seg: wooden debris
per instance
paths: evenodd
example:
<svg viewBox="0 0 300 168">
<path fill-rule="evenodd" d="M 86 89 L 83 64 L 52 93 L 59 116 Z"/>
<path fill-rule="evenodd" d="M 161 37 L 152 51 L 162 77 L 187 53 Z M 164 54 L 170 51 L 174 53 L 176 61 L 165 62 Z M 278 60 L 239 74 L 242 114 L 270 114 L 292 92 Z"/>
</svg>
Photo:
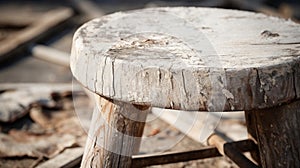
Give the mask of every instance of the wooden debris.
<svg viewBox="0 0 300 168">
<path fill-rule="evenodd" d="M 85 133 L 86 133 L 82 127 L 77 117 L 78 116 L 74 116 L 73 110 L 57 110 L 59 111 L 43 109 L 40 107 L 35 107 L 31 109 L 29 114 L 30 114 L 31 119 L 36 123 L 37 123 L 48 132 L 52 133 L 63 134 L 70 134 L 75 136 L 76 138 L 76 144 L 81 145 L 79 146 L 84 146 L 85 140 L 86 140 Z"/>
<path fill-rule="evenodd" d="M 5 27 L 9 27 L 22 28 L 26 27 L 30 25 L 36 21 L 41 17 L 43 10 L 37 10 L 31 7 L 25 7 L 26 5 L 23 7 L 25 8 L 18 8 L 17 6 L 13 6 L 1 4 L 0 15 L 1 15 L 0 20 L 0 26 Z"/>
<path fill-rule="evenodd" d="M 28 113 L 31 104 L 40 100 L 46 97 L 45 96 L 45 95 L 38 93 L 33 93 L 28 90 L 13 90 L 11 91 L 7 91 L 1 94 L 0 95 L 0 106 L 2 107 L 0 110 L 0 121 L 3 122 L 12 122 Z M 48 100 L 50 99 L 46 99 L 44 100 Z"/>
<path fill-rule="evenodd" d="M 0 104 L 2 108 L 0 110 L 0 122 L 13 122 L 17 119 L 27 114 L 30 107 L 33 103 L 37 103 L 48 106 L 53 106 L 54 102 L 51 98 L 51 93 L 58 91 L 71 91 L 78 92 L 81 88 L 74 86 L 73 89 L 71 84 L 0 84 L 0 90 L 2 91 L 2 95 L 0 92 Z"/>
<path fill-rule="evenodd" d="M 41 109 L 43 108 L 39 106 L 37 107 L 33 107 L 30 111 L 30 113 L 29 113 L 32 120 L 33 120 L 44 128 L 47 129 L 55 126 L 55 124 L 67 118 L 71 118 L 72 114 L 74 113 L 63 110 L 56 111 L 52 110 Z"/>
<path fill-rule="evenodd" d="M 25 167 L 34 167 L 39 166 L 40 162 L 42 167 L 65 167 L 77 165 L 80 161 L 83 154 L 83 149 L 86 139 L 86 134 L 74 112 L 73 95 L 75 102 L 80 101 L 81 104 L 77 104 L 81 107 L 83 103 L 88 105 L 87 98 L 83 93 L 80 87 L 76 85 L 66 84 L 1 84 L 0 87 L 1 92 L 0 97 L 5 93 L 9 93 L 20 92 L 31 93 L 27 96 L 22 96 L 26 98 L 35 98 L 27 102 L 39 102 L 37 103 L 30 103 L 29 115 L 28 115 L 20 120 L 29 118 L 31 122 L 25 126 L 15 126 L 9 127 L 5 126 L 5 133 L 0 133 L 0 158 L 2 158 L 2 163 L 9 161 L 13 158 L 18 158 L 26 161 L 27 158 L 34 158 L 34 161 L 30 160 Z M 53 102 L 54 106 L 55 107 L 57 103 L 62 103 L 61 108 L 62 109 L 54 108 L 42 104 L 49 101 Z M 20 98 L 17 95 L 12 100 Z M 84 106 L 85 110 L 88 106 Z M 78 96 L 81 99 L 77 100 Z M 39 131 L 32 131 L 36 129 Z M 86 113 L 87 109 L 83 112 Z M 18 124 L 16 122 L 12 124 Z"/>
<path fill-rule="evenodd" d="M 6 14 L 7 13 L 1 13 L 0 23 L 1 27 L 11 27 L 20 28 L 24 28 L 28 26 L 34 22 L 37 18 L 38 17 L 31 17 L 33 16 L 21 18 L 19 15 L 14 15 L 10 13 Z"/>
<path fill-rule="evenodd" d="M 62 168 L 60 167 L 66 168 L 70 168 L 75 166 L 79 164 L 81 160 L 84 149 L 83 147 L 79 147 L 75 148 L 71 148 L 67 149 L 52 159 L 45 162 L 37 166 L 36 168 Z"/>
<path fill-rule="evenodd" d="M 49 31 L 63 22 L 67 20 L 73 16 L 73 12 L 72 9 L 66 8 L 62 8 L 58 9 L 52 10 L 46 13 L 39 19 L 29 26 L 18 32 L 6 38 L 1 42 L 0 49 L 0 61 L 7 59 L 11 52 L 15 52 L 18 50 L 22 49 L 26 49 L 30 44 L 48 33 L 49 35 Z"/>
<path fill-rule="evenodd" d="M 0 133 L 0 157 L 19 157 L 26 156 L 39 158 L 40 157 L 52 158 L 58 154 L 67 147 L 71 147 L 77 144 L 74 136 L 69 134 L 53 134 L 39 135 L 29 134 L 23 131 L 11 130 L 8 135 Z"/>
<path fill-rule="evenodd" d="M 0 167 L 3 168 L 13 168 L 11 167 L 18 168 L 33 168 L 32 165 L 36 165 L 36 162 L 40 159 L 33 158 L 29 158 L 29 157 L 27 158 L 21 158 L 23 159 L 17 158 L 0 158 Z"/>
</svg>

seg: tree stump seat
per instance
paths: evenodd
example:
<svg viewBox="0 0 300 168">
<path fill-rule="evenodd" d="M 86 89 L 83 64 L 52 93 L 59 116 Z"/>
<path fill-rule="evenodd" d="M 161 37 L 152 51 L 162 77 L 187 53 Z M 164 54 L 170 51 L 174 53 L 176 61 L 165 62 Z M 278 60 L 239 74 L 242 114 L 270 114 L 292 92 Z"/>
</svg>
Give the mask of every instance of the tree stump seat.
<svg viewBox="0 0 300 168">
<path fill-rule="evenodd" d="M 189 111 L 245 111 L 248 131 L 258 144 L 262 167 L 300 167 L 300 161 L 300 25 L 291 21 L 250 12 L 210 8 L 182 7 L 173 8 L 154 8 L 114 13 L 88 22 L 79 28 L 74 35 L 71 56 L 71 69 L 74 76 L 82 85 L 94 93 L 97 103 L 97 108 L 94 112 L 88 140 L 81 167 L 131 167 L 131 156 L 138 151 L 146 116 L 151 107 L 156 107 Z"/>
</svg>

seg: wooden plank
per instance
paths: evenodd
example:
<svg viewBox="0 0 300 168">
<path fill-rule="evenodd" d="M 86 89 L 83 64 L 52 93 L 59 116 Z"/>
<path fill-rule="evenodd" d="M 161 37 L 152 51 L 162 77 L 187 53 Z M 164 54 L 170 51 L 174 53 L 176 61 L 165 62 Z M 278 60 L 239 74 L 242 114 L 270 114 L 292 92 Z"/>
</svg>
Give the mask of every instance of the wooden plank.
<svg viewBox="0 0 300 168">
<path fill-rule="evenodd" d="M 82 147 L 78 147 L 76 148 L 69 148 L 65 150 L 60 154 L 49 160 L 37 166 L 36 168 L 70 168 L 74 167 L 80 163 L 83 154 L 84 148 Z"/>
<path fill-rule="evenodd" d="M 1 13 L 0 23 L 0 27 L 10 27 L 21 28 L 25 28 L 25 27 L 30 25 L 31 24 L 37 19 L 36 16 L 28 17 L 25 18 L 21 17 L 17 16 L 19 15 L 14 15 L 10 13 L 9 14 Z"/>
<path fill-rule="evenodd" d="M 47 61 L 51 63 L 57 64 L 65 67 L 69 67 L 70 61 L 70 57 L 69 53 L 64 52 L 53 48 L 42 45 L 37 45 L 33 47 L 31 53 L 32 51 L 32 55 L 37 58 L 42 60 Z"/>
<path fill-rule="evenodd" d="M 54 31 L 55 27 L 69 19 L 73 16 L 73 12 L 72 9 L 68 8 L 62 8 L 58 9 L 55 9 L 45 13 L 42 17 L 29 26 L 27 27 L 23 30 L 16 33 L 11 36 L 7 37 L 4 41 L 1 42 L 0 49 L 0 61 L 7 59 L 9 55 L 13 52 L 16 52 L 21 49 L 26 49 L 26 47 L 29 47 L 30 43 L 31 43 L 52 31 Z"/>
</svg>

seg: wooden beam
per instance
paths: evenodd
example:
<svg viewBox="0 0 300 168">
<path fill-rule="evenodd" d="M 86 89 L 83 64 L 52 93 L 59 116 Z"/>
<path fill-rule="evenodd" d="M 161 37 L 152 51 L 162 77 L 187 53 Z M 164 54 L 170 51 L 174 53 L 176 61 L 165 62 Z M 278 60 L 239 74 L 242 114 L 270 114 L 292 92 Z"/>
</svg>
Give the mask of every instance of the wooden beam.
<svg viewBox="0 0 300 168">
<path fill-rule="evenodd" d="M 198 150 L 182 152 L 170 152 L 158 154 L 157 154 L 137 155 L 132 157 L 132 167 L 135 168 L 147 166 L 174 163 L 186 161 L 201 159 L 214 157 L 223 156 L 217 151 L 219 150 L 215 147 L 209 146 L 211 147 L 206 147 L 202 149 Z"/>
<path fill-rule="evenodd" d="M 60 9 L 49 10 L 51 11 L 45 13 L 42 17 L 32 24 L 21 31 L 17 33 L 11 35 L 1 42 L 0 49 L 0 61 L 2 61 L 9 58 L 12 54 L 18 51 L 27 49 L 31 44 L 37 41 L 48 34 L 49 34 L 55 30 L 57 26 L 69 19 L 73 16 L 73 10 L 69 8 L 58 8 Z"/>
<path fill-rule="evenodd" d="M 69 67 L 70 61 L 70 57 L 69 53 L 64 52 L 47 46 L 41 45 L 35 45 L 31 50 L 33 56 L 39 59 L 52 63 L 60 65 L 65 67 Z"/>
</svg>

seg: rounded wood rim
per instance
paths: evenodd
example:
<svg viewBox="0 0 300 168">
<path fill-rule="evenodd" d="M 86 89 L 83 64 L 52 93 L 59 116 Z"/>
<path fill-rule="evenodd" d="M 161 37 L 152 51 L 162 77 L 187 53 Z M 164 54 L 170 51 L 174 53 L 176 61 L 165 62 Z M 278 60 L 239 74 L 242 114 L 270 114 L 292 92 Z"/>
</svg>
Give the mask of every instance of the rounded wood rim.
<svg viewBox="0 0 300 168">
<path fill-rule="evenodd" d="M 154 8 L 115 13 L 89 22 L 80 27 L 74 34 L 71 57 L 71 69 L 73 74 L 78 81 L 93 92 L 111 99 L 140 104 L 149 104 L 156 107 L 187 110 L 229 111 L 254 109 L 272 107 L 299 98 L 300 92 L 300 26 L 294 22 L 251 12 L 210 8 L 177 7 L 175 8 Z"/>
</svg>

